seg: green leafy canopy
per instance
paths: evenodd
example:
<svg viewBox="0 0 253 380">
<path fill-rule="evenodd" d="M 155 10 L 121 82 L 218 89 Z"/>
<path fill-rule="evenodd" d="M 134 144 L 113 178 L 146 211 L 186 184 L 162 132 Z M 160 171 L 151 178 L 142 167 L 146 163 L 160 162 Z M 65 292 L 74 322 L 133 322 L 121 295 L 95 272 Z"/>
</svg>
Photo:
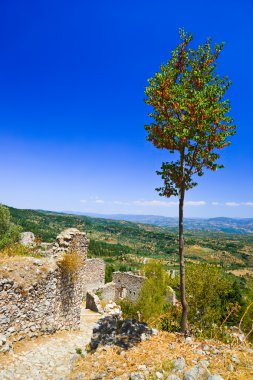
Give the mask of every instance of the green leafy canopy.
<svg viewBox="0 0 253 380">
<path fill-rule="evenodd" d="M 217 59 L 225 43 L 212 45 L 211 39 L 207 39 L 205 44 L 199 45 L 197 49 L 192 49 L 188 46 L 194 37 L 180 29 L 180 37 L 182 41 L 172 52 L 171 59 L 165 64 L 161 64 L 160 71 L 148 80 L 149 84 L 145 91 L 146 97 L 145 102 L 154 109 L 148 114 L 153 120 L 149 125 L 145 125 L 148 135 L 147 139 L 160 149 L 167 149 L 172 153 L 179 153 L 179 159 L 174 161 L 162 163 L 161 171 L 156 172 L 162 177 L 165 186 L 156 190 L 167 197 L 178 195 L 182 189 L 187 190 L 197 185 L 193 179 L 195 175 L 202 176 L 205 169 L 217 170 L 224 167 L 216 162 L 220 157 L 219 150 L 230 144 L 229 137 L 235 133 L 235 126 L 232 119 L 228 114 L 230 110 L 230 102 L 223 97 L 231 83 L 227 77 L 221 77 L 216 73 Z"/>
</svg>

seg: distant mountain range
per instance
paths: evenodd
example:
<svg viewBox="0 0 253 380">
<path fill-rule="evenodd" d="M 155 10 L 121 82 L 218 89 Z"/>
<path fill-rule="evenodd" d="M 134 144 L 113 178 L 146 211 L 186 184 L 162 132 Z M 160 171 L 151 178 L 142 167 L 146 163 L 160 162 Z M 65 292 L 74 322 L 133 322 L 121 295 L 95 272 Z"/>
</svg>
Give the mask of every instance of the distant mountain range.
<svg viewBox="0 0 253 380">
<path fill-rule="evenodd" d="M 253 233 L 253 218 L 237 218 L 218 217 L 214 218 L 185 218 L 184 223 L 185 229 L 190 230 L 213 231 L 229 233 L 235 233 L 244 234 Z M 64 211 L 63 213 L 75 215 L 82 215 L 89 216 L 95 218 L 99 218 L 126 221 L 143 224 L 149 224 L 161 227 L 178 228 L 178 218 L 152 215 L 143 215 L 121 214 L 105 214 L 87 213 L 68 211 Z"/>
</svg>

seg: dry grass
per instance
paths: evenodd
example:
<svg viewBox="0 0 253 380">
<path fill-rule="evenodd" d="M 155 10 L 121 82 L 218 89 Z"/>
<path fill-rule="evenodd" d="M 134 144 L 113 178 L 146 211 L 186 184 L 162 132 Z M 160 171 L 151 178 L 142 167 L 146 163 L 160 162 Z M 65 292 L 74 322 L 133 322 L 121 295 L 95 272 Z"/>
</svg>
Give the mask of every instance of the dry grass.
<svg viewBox="0 0 253 380">
<path fill-rule="evenodd" d="M 10 257 L 14 257 L 18 256 L 25 257 L 40 257 L 40 255 L 38 255 L 34 249 L 27 247 L 26 247 L 23 245 L 17 243 L 12 245 L 4 248 L 0 251 L 0 258 L 2 259 Z"/>
<path fill-rule="evenodd" d="M 219 374 L 226 380 L 238 380 L 253 379 L 253 369 L 252 365 L 253 359 L 253 355 L 247 347 L 235 346 L 232 347 L 216 341 L 200 341 L 194 340 L 190 343 L 186 343 L 184 338 L 178 334 L 172 334 L 161 331 L 158 335 L 153 337 L 149 340 L 141 343 L 127 351 L 122 351 L 118 348 L 114 346 L 106 350 L 102 348 L 98 349 L 94 354 L 90 353 L 83 358 L 79 359 L 71 375 L 71 379 L 75 379 L 75 376 L 80 372 L 84 374 L 84 378 L 88 380 L 92 378 L 92 375 L 100 373 L 106 373 L 104 379 L 108 380 L 118 376 L 128 379 L 127 373 L 138 371 L 138 365 L 146 365 L 151 372 L 150 379 L 157 370 L 162 369 L 169 372 L 173 366 L 172 361 L 180 356 L 184 357 L 186 361 L 186 368 L 191 368 L 198 362 L 202 360 L 209 360 L 211 373 Z M 196 350 L 202 350 L 205 345 L 210 346 L 210 355 L 203 355 L 196 353 Z M 235 352 L 241 362 L 237 365 L 231 361 L 232 356 Z M 230 372 L 228 367 L 231 362 L 235 368 L 234 372 Z M 219 354 L 215 354 L 215 349 L 219 350 Z"/>
<path fill-rule="evenodd" d="M 48 270 L 53 268 L 52 262 L 48 259 L 40 259 L 39 261 L 42 265 L 38 266 L 34 263 L 38 260 L 32 257 L 22 256 L 16 256 L 14 257 L 10 256 L 2 257 L 0 254 L 0 277 L 12 280 L 22 287 L 25 290 L 31 285 L 39 282 L 45 278 L 48 274 Z"/>
<path fill-rule="evenodd" d="M 249 268 L 241 268 L 243 269 L 238 269 L 227 271 L 230 273 L 234 274 L 236 276 L 240 277 L 249 276 L 253 277 L 253 270 Z"/>
<path fill-rule="evenodd" d="M 66 252 L 58 263 L 58 265 L 63 273 L 63 274 L 68 275 L 72 277 L 76 275 L 82 264 L 82 258 L 78 253 L 74 252 Z"/>
</svg>

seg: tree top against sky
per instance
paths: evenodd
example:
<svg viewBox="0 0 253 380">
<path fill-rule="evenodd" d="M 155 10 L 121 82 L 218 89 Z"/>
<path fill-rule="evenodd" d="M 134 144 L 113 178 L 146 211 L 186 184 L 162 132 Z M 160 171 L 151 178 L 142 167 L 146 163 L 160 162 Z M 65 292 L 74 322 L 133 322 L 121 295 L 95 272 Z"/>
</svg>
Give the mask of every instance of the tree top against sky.
<svg viewBox="0 0 253 380">
<path fill-rule="evenodd" d="M 161 65 L 160 69 L 149 81 L 149 85 L 146 89 L 146 103 L 152 106 L 152 111 L 149 115 L 153 121 L 145 127 L 148 132 L 148 139 L 158 148 L 166 149 L 173 153 L 179 153 L 183 161 L 183 173 L 180 158 L 175 161 L 163 163 L 161 174 L 166 186 L 160 189 L 162 195 L 170 196 L 177 195 L 183 180 L 185 191 L 197 185 L 193 179 L 194 175 L 202 176 L 205 169 L 216 170 L 224 166 L 216 162 L 219 158 L 219 150 L 230 144 L 230 138 L 235 132 L 235 126 L 229 113 L 230 109 L 230 102 L 224 96 L 231 83 L 228 77 L 219 75 L 216 70 L 218 57 L 224 46 L 224 43 L 212 45 L 212 41 L 209 37 L 206 42 L 194 49 L 189 46 L 193 36 L 180 28 L 180 35 L 181 41 L 171 53 L 171 57 L 167 63 Z"/>
</svg>

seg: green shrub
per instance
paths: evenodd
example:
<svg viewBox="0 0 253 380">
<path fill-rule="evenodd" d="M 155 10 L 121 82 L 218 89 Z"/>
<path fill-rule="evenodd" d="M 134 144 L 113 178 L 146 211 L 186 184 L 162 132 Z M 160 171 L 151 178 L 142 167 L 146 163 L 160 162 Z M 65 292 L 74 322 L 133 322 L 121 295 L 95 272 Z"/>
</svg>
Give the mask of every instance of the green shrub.
<svg viewBox="0 0 253 380">
<path fill-rule="evenodd" d="M 120 300 L 117 302 L 120 306 L 122 311 L 122 314 L 123 318 L 129 318 L 138 319 L 138 309 L 137 304 L 127 299 L 122 299 L 124 300 Z"/>
<path fill-rule="evenodd" d="M 8 208 L 0 204 L 0 240 L 8 230 L 10 226 L 11 223 L 10 218 L 10 214 Z"/>
<path fill-rule="evenodd" d="M 212 328 L 217 325 L 220 326 L 225 319 L 227 324 L 235 324 L 238 320 L 238 312 L 242 298 L 240 291 L 236 283 L 232 277 L 225 273 L 224 270 L 215 266 L 206 264 L 197 264 L 193 265 L 189 265 L 186 269 L 186 289 L 189 308 L 189 321 L 194 330 L 204 331 L 205 336 L 212 335 Z"/>
<path fill-rule="evenodd" d="M 0 249 L 2 249 L 18 241 L 20 236 L 21 228 L 22 227 L 17 226 L 11 222 L 10 213 L 8 208 L 0 204 Z"/>
<path fill-rule="evenodd" d="M 160 329 L 164 331 L 172 332 L 176 332 L 180 331 L 181 310 L 181 308 L 173 306 L 169 304 L 167 304 L 164 309 L 164 313 L 158 316 L 158 317 L 155 321 L 151 322 L 153 325 Z"/>
<path fill-rule="evenodd" d="M 112 274 L 115 270 L 114 266 L 112 264 L 106 263 L 105 272 L 105 283 L 111 282 L 112 280 Z"/>
<path fill-rule="evenodd" d="M 243 306 L 241 312 L 240 327 L 241 329 L 247 337 L 249 341 L 253 342 L 253 322 L 252 324 L 253 318 L 253 282 L 251 279 L 247 286 L 244 293 L 244 297 L 243 302 L 244 300 Z"/>
<path fill-rule="evenodd" d="M 139 310 L 143 321 L 148 322 L 152 317 L 152 319 L 159 315 L 163 313 L 165 308 L 167 304 L 166 298 L 168 286 L 170 285 L 170 280 L 169 276 L 161 264 L 156 261 L 151 260 L 148 264 L 144 265 L 143 269 L 143 273 L 147 278 L 144 282 L 139 295 L 137 303 L 137 307 Z"/>
</svg>

